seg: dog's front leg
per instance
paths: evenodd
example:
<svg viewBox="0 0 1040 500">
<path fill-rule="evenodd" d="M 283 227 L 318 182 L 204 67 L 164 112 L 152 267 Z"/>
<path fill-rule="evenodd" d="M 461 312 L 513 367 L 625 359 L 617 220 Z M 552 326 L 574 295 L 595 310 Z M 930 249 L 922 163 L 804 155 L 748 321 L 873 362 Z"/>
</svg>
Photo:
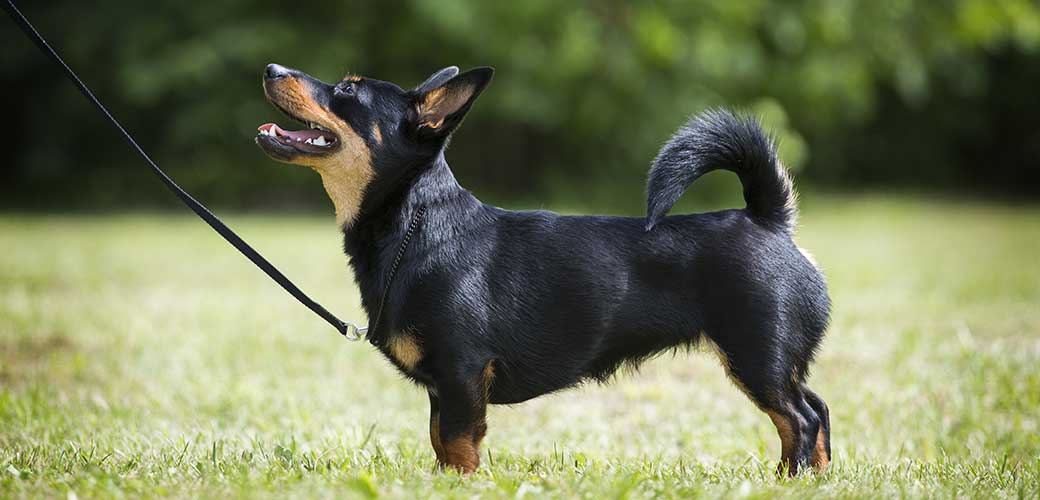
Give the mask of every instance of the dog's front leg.
<svg viewBox="0 0 1040 500">
<path fill-rule="evenodd" d="M 491 362 L 487 362 L 482 369 L 466 371 L 437 381 L 436 405 L 438 410 L 436 416 L 439 438 L 443 453 L 438 453 L 438 460 L 442 467 L 451 467 L 465 474 L 474 473 L 480 462 L 479 446 L 486 433 L 487 427 L 485 419 L 489 388 L 493 375 Z M 431 399 L 431 426 L 433 417 L 433 399 Z"/>
<path fill-rule="evenodd" d="M 440 437 L 439 400 L 432 390 L 428 392 L 430 403 L 430 435 L 431 443 L 434 449 L 438 463 L 444 465 L 446 454 Z"/>
</svg>

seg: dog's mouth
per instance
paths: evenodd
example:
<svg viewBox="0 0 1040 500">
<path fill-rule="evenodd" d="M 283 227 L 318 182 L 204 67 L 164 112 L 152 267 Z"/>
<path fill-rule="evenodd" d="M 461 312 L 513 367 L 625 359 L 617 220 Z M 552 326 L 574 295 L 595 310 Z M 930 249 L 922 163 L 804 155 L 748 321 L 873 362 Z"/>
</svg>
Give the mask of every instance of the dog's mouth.
<svg viewBox="0 0 1040 500">
<path fill-rule="evenodd" d="M 337 135 L 315 124 L 308 124 L 313 128 L 305 130 L 291 131 L 283 129 L 274 123 L 267 123 L 258 128 L 258 137 L 267 137 L 284 144 L 296 147 L 305 152 L 328 152 L 338 141 Z"/>
<path fill-rule="evenodd" d="M 277 159 L 288 160 L 298 155 L 319 156 L 327 155 L 336 150 L 340 142 L 338 136 L 327 128 L 315 123 L 300 119 L 280 108 L 290 118 L 307 125 L 309 129 L 295 130 L 287 130 L 274 123 L 267 123 L 260 126 L 255 141 L 270 155 Z"/>
</svg>

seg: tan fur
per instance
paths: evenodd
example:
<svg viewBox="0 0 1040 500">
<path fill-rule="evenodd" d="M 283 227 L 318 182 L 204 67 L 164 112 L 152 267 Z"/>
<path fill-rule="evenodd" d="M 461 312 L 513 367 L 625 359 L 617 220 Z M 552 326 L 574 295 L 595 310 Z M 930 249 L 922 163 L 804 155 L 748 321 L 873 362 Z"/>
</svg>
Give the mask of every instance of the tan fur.
<svg viewBox="0 0 1040 500">
<path fill-rule="evenodd" d="M 830 458 L 826 450 L 825 437 L 824 430 L 821 425 L 820 431 L 819 429 L 812 460 L 812 465 L 817 472 L 822 472 L 828 467 Z"/>
<path fill-rule="evenodd" d="M 340 143 L 332 154 L 316 157 L 301 155 L 289 162 L 310 167 L 321 175 L 323 185 L 335 208 L 337 225 L 344 226 L 351 224 L 358 214 L 364 191 L 375 175 L 371 160 L 371 153 L 363 138 L 356 133 L 349 125 L 313 100 L 310 93 L 300 81 L 294 78 L 284 78 L 264 86 L 265 92 L 271 101 L 304 121 L 314 122 L 331 130 L 338 136 Z"/>
<path fill-rule="evenodd" d="M 388 346 L 391 356 L 399 363 L 408 370 L 413 370 L 422 358 L 423 354 L 421 347 L 413 334 L 405 332 L 392 335 L 388 341 Z"/>
<path fill-rule="evenodd" d="M 479 453 L 477 448 L 478 444 L 471 436 L 461 436 L 448 442 L 443 444 L 445 456 L 442 465 L 453 468 L 465 474 L 469 474 L 475 471 L 479 465 Z"/>
<path fill-rule="evenodd" d="M 706 338 L 705 343 L 712 348 L 718 357 L 728 377 L 752 402 L 769 416 L 776 428 L 781 441 L 782 451 L 781 462 L 778 468 L 778 472 L 784 467 L 788 468 L 791 474 L 795 474 L 797 465 L 794 461 L 797 445 L 792 427 L 788 418 L 759 404 L 758 400 L 751 395 L 748 389 L 738 378 L 733 375 L 731 365 L 726 355 L 719 346 Z M 816 456 L 821 454 L 826 456 L 823 438 L 823 432 L 822 427 L 816 444 L 816 454 L 814 454 L 814 466 L 816 466 Z M 817 466 L 818 471 L 826 467 L 828 459 L 824 458 L 821 466 Z"/>
<path fill-rule="evenodd" d="M 494 378 L 494 370 L 493 361 L 489 361 L 482 371 L 480 380 L 483 387 L 483 400 L 477 403 L 477 414 L 467 430 L 458 437 L 444 443 L 438 430 L 432 429 L 435 424 L 431 417 L 431 440 L 434 440 L 434 448 L 441 466 L 453 468 L 465 474 L 473 473 L 479 465 L 479 451 L 480 445 L 487 432 L 486 415 L 486 406 L 488 402 L 490 388 Z M 438 440 L 442 449 L 438 451 Z"/>
<path fill-rule="evenodd" d="M 466 92 L 453 92 L 441 87 L 428 92 L 420 104 L 418 110 L 421 123 L 427 127 L 435 129 L 440 127 L 447 116 L 461 108 L 472 95 L 472 91 Z"/>
<path fill-rule="evenodd" d="M 439 413 L 433 413 L 430 418 L 430 433 L 431 443 L 434 449 L 436 457 L 439 463 L 444 463 L 446 460 L 446 452 L 440 436 L 439 419 Z"/>
<path fill-rule="evenodd" d="M 487 404 L 489 397 L 490 388 L 494 378 L 495 374 L 494 366 L 493 365 L 493 361 L 489 361 L 485 367 L 482 374 L 482 378 L 484 390 L 484 403 Z"/>
<path fill-rule="evenodd" d="M 780 467 L 788 467 L 789 473 L 792 474 L 796 473 L 796 464 L 794 458 L 796 451 L 797 444 L 795 441 L 795 436 L 788 418 L 778 413 L 770 411 L 765 411 L 773 422 L 776 428 L 781 441 L 782 450 Z"/>
<path fill-rule="evenodd" d="M 383 140 L 382 136 L 381 131 L 377 122 L 373 121 L 371 126 L 374 138 L 377 144 L 382 144 Z"/>
</svg>

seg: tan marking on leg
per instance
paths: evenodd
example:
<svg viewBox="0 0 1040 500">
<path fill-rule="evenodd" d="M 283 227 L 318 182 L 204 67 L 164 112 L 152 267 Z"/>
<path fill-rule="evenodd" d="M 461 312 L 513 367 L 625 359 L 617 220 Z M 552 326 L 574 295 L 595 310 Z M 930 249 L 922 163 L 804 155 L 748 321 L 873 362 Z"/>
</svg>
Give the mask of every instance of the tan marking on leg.
<svg viewBox="0 0 1040 500">
<path fill-rule="evenodd" d="M 406 369 L 411 370 L 421 361 L 423 355 L 422 350 L 414 334 L 405 332 L 392 335 L 388 341 L 388 348 L 392 357 Z"/>
<path fill-rule="evenodd" d="M 494 370 L 493 361 L 489 361 L 483 370 L 482 375 L 482 380 L 484 391 L 484 404 L 486 405 L 488 402 L 491 384 L 492 384 L 495 375 Z"/>
<path fill-rule="evenodd" d="M 431 443 L 434 449 L 436 457 L 439 463 L 445 463 L 446 454 L 444 446 L 441 439 L 439 425 L 439 413 L 436 413 L 430 416 L 430 433 Z"/>
<path fill-rule="evenodd" d="M 489 399 L 490 389 L 495 375 L 494 370 L 493 361 L 489 361 L 482 372 L 482 379 L 484 391 L 484 399 L 483 404 L 486 409 Z M 480 421 L 475 424 L 473 432 L 474 438 L 474 444 L 478 452 L 482 441 L 486 435 L 487 430 L 486 417 L 482 417 Z"/>
<path fill-rule="evenodd" d="M 797 444 L 795 440 L 795 435 L 791 426 L 789 419 L 781 414 L 771 411 L 766 411 L 776 428 L 781 441 L 781 462 L 778 466 L 778 474 L 785 466 L 788 470 L 790 475 L 794 476 L 797 472 L 797 465 L 795 459 Z"/>
<path fill-rule="evenodd" d="M 829 466 L 830 458 L 826 450 L 825 433 L 822 425 L 821 425 L 817 438 L 812 459 L 812 467 L 818 472 L 822 472 Z"/>
<path fill-rule="evenodd" d="M 471 436 L 461 436 L 444 444 L 445 455 L 441 465 L 453 468 L 465 474 L 469 474 L 475 471 L 479 465 L 479 454 L 476 442 Z"/>
<path fill-rule="evenodd" d="M 335 152 L 322 156 L 301 155 L 288 160 L 281 161 L 310 167 L 320 174 L 323 185 L 335 208 L 337 224 L 342 227 L 353 223 L 360 209 L 363 193 L 374 176 L 370 150 L 362 137 L 347 123 L 313 99 L 308 85 L 295 78 L 284 78 L 265 84 L 264 89 L 269 100 L 304 121 L 316 123 L 327 128 L 336 134 L 340 142 Z"/>
</svg>

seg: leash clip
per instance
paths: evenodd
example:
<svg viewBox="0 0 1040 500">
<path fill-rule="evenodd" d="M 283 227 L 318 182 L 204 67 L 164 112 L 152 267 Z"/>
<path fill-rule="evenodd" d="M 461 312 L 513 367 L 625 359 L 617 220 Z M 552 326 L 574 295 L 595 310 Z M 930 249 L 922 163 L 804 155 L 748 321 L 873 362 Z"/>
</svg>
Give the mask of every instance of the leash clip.
<svg viewBox="0 0 1040 500">
<path fill-rule="evenodd" d="M 361 327 L 354 323 L 347 321 L 343 333 L 344 338 L 349 341 L 354 342 L 360 341 L 365 335 L 369 329 L 367 326 Z"/>
</svg>

